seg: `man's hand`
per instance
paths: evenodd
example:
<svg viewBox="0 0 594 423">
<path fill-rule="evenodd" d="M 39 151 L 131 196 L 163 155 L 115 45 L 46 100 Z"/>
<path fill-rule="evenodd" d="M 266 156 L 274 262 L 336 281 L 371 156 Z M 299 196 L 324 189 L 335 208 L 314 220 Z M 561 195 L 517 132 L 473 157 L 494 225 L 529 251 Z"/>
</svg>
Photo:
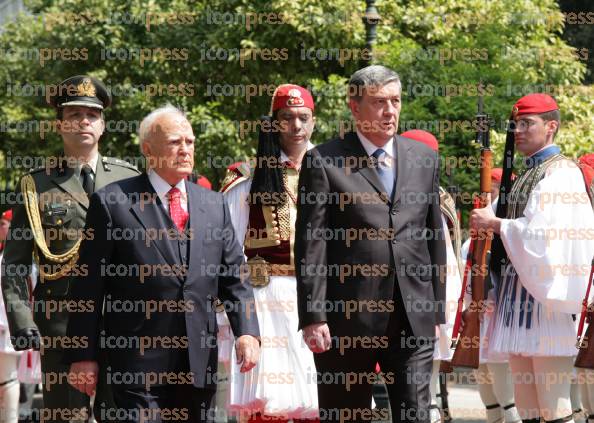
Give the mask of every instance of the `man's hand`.
<svg viewBox="0 0 594 423">
<path fill-rule="evenodd" d="M 41 345 L 41 339 L 40 334 L 37 328 L 26 328 L 18 331 L 11 337 L 11 341 L 15 350 L 18 351 L 22 351 L 30 349 L 39 350 Z"/>
<path fill-rule="evenodd" d="M 492 231 L 498 235 L 500 231 L 501 219 L 496 217 L 491 204 L 491 195 L 490 192 L 487 196 L 487 206 L 472 210 L 470 214 L 470 228 L 475 231 L 479 231 L 479 239 L 481 239 L 480 232 L 483 231 Z"/>
<path fill-rule="evenodd" d="M 69 384 L 77 390 L 89 396 L 91 396 L 95 394 L 98 377 L 98 363 L 95 361 L 79 361 L 71 364 L 68 379 Z"/>
<path fill-rule="evenodd" d="M 485 318 L 486 317 L 487 317 L 491 318 L 495 310 L 496 306 L 496 302 L 492 299 L 489 298 L 485 300 L 483 309 L 483 313 L 480 313 L 480 318 L 481 324 Z"/>
<path fill-rule="evenodd" d="M 331 338 L 329 329 L 328 325 L 324 322 L 309 325 L 303 328 L 303 337 L 306 343 L 310 350 L 314 353 L 321 353 L 326 351 L 330 349 L 331 345 Z"/>
<path fill-rule="evenodd" d="M 251 335 L 243 335 L 238 338 L 236 342 L 236 346 L 237 364 L 242 364 L 240 371 L 242 373 L 249 371 L 256 365 L 259 359 L 260 351 L 260 347 L 258 339 Z"/>
<path fill-rule="evenodd" d="M 462 310 L 460 321 L 460 331 L 462 331 L 464 329 L 465 325 L 465 321 L 467 317 L 468 313 L 468 310 L 464 310 L 463 312 Z"/>
</svg>

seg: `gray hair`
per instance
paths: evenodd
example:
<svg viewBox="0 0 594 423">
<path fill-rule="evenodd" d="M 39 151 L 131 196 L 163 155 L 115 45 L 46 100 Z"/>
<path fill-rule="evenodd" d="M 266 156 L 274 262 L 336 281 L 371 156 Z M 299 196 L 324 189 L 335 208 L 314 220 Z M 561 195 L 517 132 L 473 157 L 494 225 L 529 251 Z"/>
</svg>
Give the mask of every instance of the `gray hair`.
<svg viewBox="0 0 594 423">
<path fill-rule="evenodd" d="M 145 117 L 141 122 L 139 126 L 138 132 L 139 140 L 139 145 L 141 153 L 143 153 L 142 147 L 145 141 L 150 138 L 150 136 L 153 130 L 153 125 L 156 119 L 161 116 L 167 114 L 174 114 L 187 119 L 186 115 L 183 111 L 169 103 L 168 103 L 154 110 Z"/>
<path fill-rule="evenodd" d="M 356 71 L 351 77 L 348 83 L 348 97 L 358 102 L 362 97 L 364 89 L 371 87 L 381 87 L 389 83 L 397 82 L 401 91 L 401 84 L 399 76 L 396 72 L 382 65 L 371 65 Z"/>
</svg>

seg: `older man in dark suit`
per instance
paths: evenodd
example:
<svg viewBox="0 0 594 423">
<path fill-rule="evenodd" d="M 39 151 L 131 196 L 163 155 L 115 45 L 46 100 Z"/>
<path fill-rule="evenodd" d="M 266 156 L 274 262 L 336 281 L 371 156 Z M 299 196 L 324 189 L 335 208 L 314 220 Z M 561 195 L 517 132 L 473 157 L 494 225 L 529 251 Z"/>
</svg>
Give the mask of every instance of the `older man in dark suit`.
<svg viewBox="0 0 594 423">
<path fill-rule="evenodd" d="M 86 226 L 94 230 L 94 238 L 82 243 L 79 262 L 86 275 L 76 279 L 72 289 L 72 300 L 90 303 L 93 309 L 69 320 L 68 337 L 80 340 L 79 347 L 66 351 L 67 362 L 71 363 L 71 382 L 78 390 L 91 394 L 95 388 L 98 351 L 106 348 L 109 358 L 108 377 L 113 385 L 118 420 L 129 422 L 159 422 L 169 420 L 212 421 L 211 401 L 215 392 L 217 363 L 215 302 L 218 298 L 228 303 L 226 308 L 234 333 L 237 337 L 238 360 L 243 363 L 241 371 L 249 371 L 255 364 L 259 356 L 258 327 L 250 284 L 241 282 L 240 273 L 244 260 L 242 250 L 235 237 L 228 210 L 222 195 L 187 182 L 186 177 L 192 172 L 195 140 L 191 126 L 181 111 L 166 105 L 149 114 L 140 125 L 139 134 L 142 151 L 148 162 L 148 173 L 109 185 L 92 196 Z M 104 309 L 104 331 L 99 325 Z"/>
<path fill-rule="evenodd" d="M 373 412 L 370 408 L 375 365 L 379 362 L 388 387 L 393 421 L 429 421 L 429 386 L 436 324 L 444 322 L 445 285 L 440 279 L 440 271 L 445 266 L 446 256 L 440 218 L 439 195 L 439 166 L 437 154 L 424 144 L 396 135 L 401 105 L 401 83 L 396 73 L 382 66 L 370 66 L 354 73 L 349 82 L 349 105 L 356 124 L 356 131 L 317 147 L 309 152 L 303 162 L 299 184 L 299 200 L 295 249 L 300 325 L 314 355 L 318 377 L 320 419 L 329 421 L 385 419 L 387 412 Z"/>
</svg>

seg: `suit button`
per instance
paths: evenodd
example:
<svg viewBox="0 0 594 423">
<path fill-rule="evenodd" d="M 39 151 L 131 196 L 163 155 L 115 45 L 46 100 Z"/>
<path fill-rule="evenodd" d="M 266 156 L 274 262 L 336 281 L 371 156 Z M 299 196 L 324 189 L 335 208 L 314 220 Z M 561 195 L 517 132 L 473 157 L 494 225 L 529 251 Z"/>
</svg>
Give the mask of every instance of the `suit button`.
<svg viewBox="0 0 594 423">
<path fill-rule="evenodd" d="M 396 210 L 394 209 L 392 209 L 391 212 L 392 215 L 396 215 Z"/>
<path fill-rule="evenodd" d="M 392 241 L 393 244 L 396 244 L 397 242 L 396 238 L 395 240 L 394 238 Z"/>
<path fill-rule="evenodd" d="M 47 295 L 51 295 L 51 289 L 47 289 L 46 292 Z"/>
</svg>

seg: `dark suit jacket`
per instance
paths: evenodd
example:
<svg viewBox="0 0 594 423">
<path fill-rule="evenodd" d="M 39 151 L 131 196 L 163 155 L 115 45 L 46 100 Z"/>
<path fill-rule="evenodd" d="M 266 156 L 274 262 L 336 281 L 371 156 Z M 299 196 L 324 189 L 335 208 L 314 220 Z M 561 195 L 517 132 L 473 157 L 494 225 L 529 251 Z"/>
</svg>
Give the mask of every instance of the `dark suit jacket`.
<svg viewBox="0 0 594 423">
<path fill-rule="evenodd" d="M 217 297 L 224 301 L 234 334 L 238 337 L 247 334 L 259 336 L 258 324 L 253 305 L 253 291 L 247 280 L 242 282 L 239 276 L 244 260 L 243 252 L 235 237 L 228 209 L 222 195 L 187 182 L 189 220 L 185 236 L 155 235 L 160 230 L 167 230 L 174 234 L 178 233 L 156 194 L 146 173 L 108 186 L 92 195 L 86 226 L 94 229 L 94 238 L 81 244 L 79 266 L 87 266 L 88 275 L 75 278 L 70 299 L 77 301 L 91 301 L 94 305 L 92 312 L 81 312 L 68 323 L 68 336 L 89 340 L 82 348 L 72 348 L 65 351 L 67 363 L 97 359 L 100 348 L 107 349 L 111 372 L 127 372 L 138 375 L 148 372 L 186 374 L 190 369 L 194 374 L 194 386 L 214 388 L 217 362 L 215 302 Z M 179 242 L 189 242 L 189 263 L 181 256 Z M 148 313 L 148 303 L 159 304 L 159 311 Z M 104 332 L 100 333 L 100 320 L 104 308 Z M 136 376 L 133 385 L 145 384 L 141 376 Z M 145 276 L 149 268 L 149 276 L 139 277 L 144 265 Z M 144 235 L 152 230 L 152 241 Z M 177 270 L 162 266 L 177 265 Z M 139 348 L 143 338 L 145 348 Z M 152 344 L 146 348 L 147 338 Z"/>
<path fill-rule="evenodd" d="M 400 289 L 406 314 L 415 337 L 434 337 L 434 324 L 446 322 L 443 306 L 445 298 L 445 282 L 440 280 L 446 261 L 439 205 L 439 163 L 437 154 L 422 143 L 399 136 L 395 137 L 397 169 L 397 182 L 393 201 L 387 197 L 373 164 L 355 133 L 349 133 L 342 139 L 335 139 L 309 151 L 303 161 L 299 182 L 299 200 L 296 229 L 295 260 L 298 283 L 298 304 L 300 328 L 319 322 L 327 322 L 332 336 L 385 336 L 393 308 L 388 303 L 395 298 L 394 289 Z"/>
</svg>

